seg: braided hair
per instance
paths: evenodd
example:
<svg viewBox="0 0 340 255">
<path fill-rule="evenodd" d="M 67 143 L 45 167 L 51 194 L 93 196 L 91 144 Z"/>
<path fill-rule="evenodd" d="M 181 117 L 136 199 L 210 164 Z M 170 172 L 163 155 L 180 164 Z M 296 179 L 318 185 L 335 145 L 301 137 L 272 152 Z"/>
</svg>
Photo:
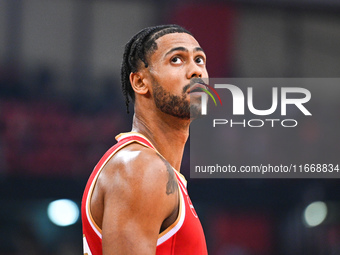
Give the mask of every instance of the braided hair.
<svg viewBox="0 0 340 255">
<path fill-rule="evenodd" d="M 129 77 L 131 73 L 137 72 L 143 63 L 146 69 L 149 65 L 147 59 L 150 54 L 157 50 L 157 45 L 156 40 L 164 35 L 172 33 L 186 33 L 191 35 L 191 33 L 182 27 L 178 25 L 159 25 L 161 26 L 148 27 L 142 30 L 135 35 L 130 40 L 125 46 L 121 68 L 121 79 L 122 89 L 125 99 L 127 109 L 127 113 L 129 113 L 129 108 L 130 98 L 134 103 L 135 97 L 134 91 L 132 88 Z"/>
</svg>

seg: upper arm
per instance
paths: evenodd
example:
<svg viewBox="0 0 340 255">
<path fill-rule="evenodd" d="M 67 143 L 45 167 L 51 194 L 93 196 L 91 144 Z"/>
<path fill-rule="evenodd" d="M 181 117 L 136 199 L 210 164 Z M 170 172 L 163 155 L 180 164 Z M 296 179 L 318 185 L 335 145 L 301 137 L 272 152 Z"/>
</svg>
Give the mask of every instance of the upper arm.
<svg viewBox="0 0 340 255">
<path fill-rule="evenodd" d="M 147 148 L 137 151 L 123 150 L 116 154 L 114 161 L 109 163 L 103 171 L 101 178 L 104 182 L 104 205 L 102 225 L 102 234 L 103 254 L 147 254 L 155 254 L 157 241 L 161 226 L 163 222 L 174 210 L 178 203 L 178 189 L 173 185 L 177 185 L 173 170 L 169 168 L 168 163 L 162 159 L 153 151 Z"/>
</svg>

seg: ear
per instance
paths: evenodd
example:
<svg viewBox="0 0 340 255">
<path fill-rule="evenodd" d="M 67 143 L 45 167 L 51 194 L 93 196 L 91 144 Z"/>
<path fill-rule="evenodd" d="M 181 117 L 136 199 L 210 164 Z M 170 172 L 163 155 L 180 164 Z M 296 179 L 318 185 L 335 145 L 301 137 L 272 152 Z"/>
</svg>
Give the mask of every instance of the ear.
<svg viewBox="0 0 340 255">
<path fill-rule="evenodd" d="M 146 94 L 149 90 L 147 86 L 144 82 L 144 73 L 140 72 L 136 72 L 134 73 L 130 73 L 130 82 L 132 87 L 135 92 L 135 93 L 140 94 Z"/>
</svg>

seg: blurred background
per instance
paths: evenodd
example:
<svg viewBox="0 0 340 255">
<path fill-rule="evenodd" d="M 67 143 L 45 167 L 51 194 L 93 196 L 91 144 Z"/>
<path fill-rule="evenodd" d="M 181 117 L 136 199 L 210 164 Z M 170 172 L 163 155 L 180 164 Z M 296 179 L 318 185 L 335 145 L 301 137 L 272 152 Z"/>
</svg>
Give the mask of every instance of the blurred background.
<svg viewBox="0 0 340 255">
<path fill-rule="evenodd" d="M 339 77 L 340 65 L 340 2 L 336 0 L 297 0 L 185 1 L 45 0 L 0 0 L 0 229 L 0 255 L 35 254 L 82 254 L 82 240 L 81 223 L 78 213 L 83 190 L 88 177 L 101 155 L 115 143 L 114 135 L 130 130 L 132 114 L 127 115 L 120 87 L 120 66 L 124 45 L 136 32 L 147 26 L 168 23 L 180 24 L 192 32 L 208 55 L 208 70 L 211 77 Z M 188 188 L 205 230 L 209 254 L 216 255 L 307 255 L 340 254 L 340 179 L 209 179 L 204 180 L 190 179 L 188 153 L 186 149 L 181 171 L 189 181 Z M 318 125 L 306 123 L 294 137 L 301 140 L 300 147 L 307 159 L 317 152 L 317 145 L 324 142 L 321 134 L 328 132 L 327 121 L 313 119 Z M 334 94 L 330 108 L 340 120 L 340 106 Z M 338 160 L 339 147 L 332 147 L 329 152 Z M 284 137 L 275 137 L 277 144 L 284 144 Z M 267 146 L 258 137 L 258 143 L 263 147 Z M 332 132 L 340 126 L 338 121 Z M 333 140 L 339 140 L 338 134 Z M 260 153 L 254 148 L 248 149 Z"/>
</svg>

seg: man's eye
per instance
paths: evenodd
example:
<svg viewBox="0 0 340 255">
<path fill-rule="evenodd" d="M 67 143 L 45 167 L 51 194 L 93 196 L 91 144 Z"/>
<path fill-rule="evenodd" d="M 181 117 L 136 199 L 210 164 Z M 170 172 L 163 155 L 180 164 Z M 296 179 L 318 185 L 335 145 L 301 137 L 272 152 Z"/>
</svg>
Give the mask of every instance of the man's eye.
<svg viewBox="0 0 340 255">
<path fill-rule="evenodd" d="M 182 61 L 179 57 L 175 57 L 171 59 L 171 62 L 175 64 L 179 64 L 183 62 Z"/>
<path fill-rule="evenodd" d="M 201 65 L 204 64 L 205 64 L 205 60 L 201 57 L 197 57 L 196 59 L 196 63 Z"/>
</svg>

